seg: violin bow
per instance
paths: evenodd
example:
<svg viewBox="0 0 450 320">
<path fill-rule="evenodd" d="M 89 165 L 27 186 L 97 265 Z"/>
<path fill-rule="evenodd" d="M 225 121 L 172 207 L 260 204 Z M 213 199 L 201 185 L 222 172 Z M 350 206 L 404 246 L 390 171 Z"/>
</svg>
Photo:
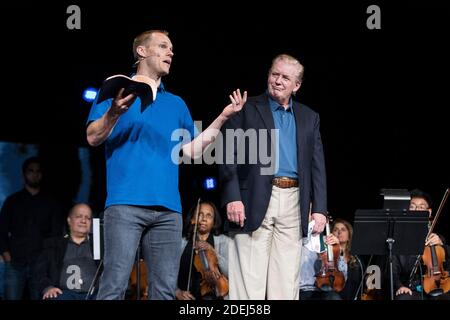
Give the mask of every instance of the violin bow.
<svg viewBox="0 0 450 320">
<path fill-rule="evenodd" d="M 199 218 L 199 214 L 201 198 L 199 198 L 197 202 L 196 213 L 196 220 L 194 228 L 193 239 L 192 247 L 191 252 L 189 270 L 187 287 L 186 291 L 189 291 L 191 282 L 192 269 L 193 263 L 194 250 L 196 242 L 197 233 L 197 229 Z"/>
<path fill-rule="evenodd" d="M 436 214 L 431 226 L 427 235 L 427 239 L 433 231 L 434 228 L 441 213 L 444 205 L 448 197 L 449 192 L 449 188 L 448 187 L 442 199 Z"/>
</svg>

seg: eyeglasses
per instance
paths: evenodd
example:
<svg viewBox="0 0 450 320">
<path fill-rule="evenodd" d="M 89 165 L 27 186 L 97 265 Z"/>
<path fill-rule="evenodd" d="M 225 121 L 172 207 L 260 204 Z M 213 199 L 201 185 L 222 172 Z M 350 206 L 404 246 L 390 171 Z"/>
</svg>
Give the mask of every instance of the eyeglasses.
<svg viewBox="0 0 450 320">
<path fill-rule="evenodd" d="M 199 220 L 205 218 L 211 220 L 215 219 L 214 218 L 213 214 L 209 213 L 203 214 L 205 213 L 200 212 L 199 215 Z"/>
<path fill-rule="evenodd" d="M 429 207 L 425 205 L 418 205 L 418 206 L 414 204 L 412 204 L 409 206 L 409 210 L 416 211 L 425 211 L 429 209 Z"/>
</svg>

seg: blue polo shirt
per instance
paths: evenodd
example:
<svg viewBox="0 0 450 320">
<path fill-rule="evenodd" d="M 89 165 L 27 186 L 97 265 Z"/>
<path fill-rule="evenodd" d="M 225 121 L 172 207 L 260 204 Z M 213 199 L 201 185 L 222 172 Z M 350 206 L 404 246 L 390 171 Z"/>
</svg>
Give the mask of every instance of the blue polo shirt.
<svg viewBox="0 0 450 320">
<path fill-rule="evenodd" d="M 288 108 L 286 109 L 279 104 L 269 96 L 269 102 L 274 121 L 275 129 L 279 129 L 278 133 L 279 135 L 279 143 L 276 161 L 278 161 L 278 170 L 275 174 L 276 177 L 287 177 L 296 178 L 298 177 L 297 168 L 297 153 L 296 130 L 296 124 L 292 104 L 292 99 L 290 99 Z"/>
<path fill-rule="evenodd" d="M 185 102 L 179 97 L 166 91 L 162 83 L 158 89 L 155 101 L 142 111 L 140 99 L 136 99 L 127 112 L 121 115 L 112 132 L 105 142 L 107 178 L 107 197 L 105 207 L 122 204 L 127 205 L 156 206 L 163 206 L 173 211 L 181 213 L 182 209 L 178 186 L 178 162 L 171 159 L 177 160 L 182 144 L 189 141 L 177 134 L 181 129 L 192 139 L 196 133 L 193 121 Z M 99 104 L 94 102 L 88 118 L 88 122 L 101 118 L 111 105 L 112 98 Z"/>
</svg>

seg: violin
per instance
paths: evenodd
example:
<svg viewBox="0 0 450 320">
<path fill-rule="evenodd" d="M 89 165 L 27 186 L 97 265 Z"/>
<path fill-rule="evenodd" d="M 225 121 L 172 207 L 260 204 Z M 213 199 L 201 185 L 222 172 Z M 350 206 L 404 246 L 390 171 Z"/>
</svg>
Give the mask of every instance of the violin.
<svg viewBox="0 0 450 320">
<path fill-rule="evenodd" d="M 447 293 L 450 289 L 450 283 L 449 272 L 444 270 L 443 264 L 446 259 L 445 254 L 445 249 L 439 245 L 429 245 L 425 247 L 422 257 L 422 261 L 426 267 L 426 272 L 423 276 L 423 288 L 426 293 L 432 295 L 439 295 L 443 293 Z M 431 235 L 438 218 L 442 210 L 444 204 L 448 197 L 449 189 L 447 189 L 428 233 L 427 238 Z"/>
<path fill-rule="evenodd" d="M 194 265 L 196 269 L 201 275 L 200 289 L 200 293 L 202 297 L 212 294 L 219 298 L 223 298 L 227 295 L 229 290 L 228 281 L 224 275 L 220 273 L 218 266 L 218 259 L 213 249 L 209 249 L 207 250 L 200 250 L 195 254 L 194 261 Z M 215 280 L 210 278 L 215 276 L 213 275 L 219 275 Z"/>
<path fill-rule="evenodd" d="M 147 268 L 145 262 L 141 259 L 139 262 L 139 273 L 138 271 L 138 267 L 136 263 L 133 266 L 132 271 L 130 275 L 129 284 L 131 295 L 129 299 L 132 300 L 148 300 L 148 293 L 149 287 L 148 289 L 147 274 Z M 139 283 L 138 280 L 138 276 L 139 278 Z"/>
<path fill-rule="evenodd" d="M 345 284 L 345 279 L 344 275 L 338 268 L 338 262 L 340 251 L 340 247 L 338 243 L 333 245 L 328 245 L 326 250 L 320 254 L 321 258 L 322 265 L 320 270 L 318 274 L 316 274 L 316 286 L 323 291 L 332 291 L 341 292 Z M 326 235 L 330 235 L 330 229 L 329 220 L 328 218 L 326 225 Z"/>
<path fill-rule="evenodd" d="M 421 258 L 426 266 L 426 273 L 423 277 L 423 286 L 425 293 L 433 295 L 433 292 L 440 291 L 439 294 L 443 293 L 447 293 L 450 289 L 450 283 L 449 272 L 444 270 L 443 263 L 445 260 L 445 250 L 442 246 L 435 245 L 431 246 L 425 246 L 424 253 Z"/>
<path fill-rule="evenodd" d="M 377 300 L 376 301 L 384 300 L 384 298 L 381 290 L 379 289 L 368 289 L 366 288 L 363 293 L 360 300 L 367 301 Z"/>
<path fill-rule="evenodd" d="M 194 226 L 193 243 L 191 255 L 191 261 L 189 273 L 187 291 L 189 291 L 191 277 L 192 265 L 194 266 L 197 271 L 201 274 L 200 289 L 200 294 L 203 298 L 209 295 L 214 295 L 218 298 L 223 298 L 227 295 L 229 290 L 228 279 L 220 272 L 218 260 L 216 253 L 212 248 L 205 250 L 196 249 L 199 239 L 197 231 L 197 227 L 199 222 L 200 199 L 199 199 L 196 212 L 196 216 L 192 217 L 191 222 Z"/>
</svg>

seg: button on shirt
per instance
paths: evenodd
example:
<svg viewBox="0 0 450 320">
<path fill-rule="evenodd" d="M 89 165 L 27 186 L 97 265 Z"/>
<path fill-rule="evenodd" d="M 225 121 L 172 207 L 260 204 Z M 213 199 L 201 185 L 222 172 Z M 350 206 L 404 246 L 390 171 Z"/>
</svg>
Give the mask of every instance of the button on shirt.
<svg viewBox="0 0 450 320">
<path fill-rule="evenodd" d="M 278 134 L 279 140 L 278 151 L 276 160 L 278 164 L 278 170 L 275 174 L 276 177 L 287 177 L 296 178 L 298 177 L 297 168 L 297 152 L 296 129 L 295 117 L 292 106 L 292 99 L 290 99 L 288 108 L 286 109 L 275 101 L 269 97 L 269 101 L 274 121 L 275 129 L 278 129 Z"/>
</svg>

